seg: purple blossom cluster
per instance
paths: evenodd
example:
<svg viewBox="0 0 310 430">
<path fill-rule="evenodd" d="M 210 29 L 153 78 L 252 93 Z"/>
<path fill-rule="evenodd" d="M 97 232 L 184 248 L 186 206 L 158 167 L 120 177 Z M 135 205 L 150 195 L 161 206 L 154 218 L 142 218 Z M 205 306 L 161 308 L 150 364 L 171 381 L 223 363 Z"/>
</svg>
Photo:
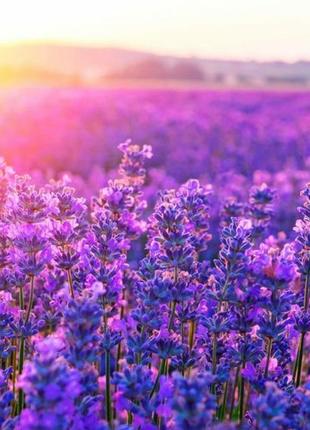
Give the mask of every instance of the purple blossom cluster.
<svg viewBox="0 0 310 430">
<path fill-rule="evenodd" d="M 223 202 L 216 216 L 220 242 L 216 245 L 211 233 L 213 188 L 192 178 L 179 187 L 160 191 L 153 209 L 147 212 L 143 191 L 147 181 L 146 163 L 152 156 L 152 148 L 147 145 L 140 146 L 127 141 L 118 147 L 122 155 L 117 177 L 109 181 L 89 202 L 77 196 L 74 188 L 65 181 L 52 181 L 39 188 L 29 177 L 17 175 L 2 162 L 0 169 L 0 427 L 4 430 L 234 430 L 310 430 L 310 184 L 301 192 L 303 200 L 293 232 L 273 234 L 277 192 L 264 183 L 250 187 L 246 202 L 237 201 L 233 196 Z"/>
</svg>

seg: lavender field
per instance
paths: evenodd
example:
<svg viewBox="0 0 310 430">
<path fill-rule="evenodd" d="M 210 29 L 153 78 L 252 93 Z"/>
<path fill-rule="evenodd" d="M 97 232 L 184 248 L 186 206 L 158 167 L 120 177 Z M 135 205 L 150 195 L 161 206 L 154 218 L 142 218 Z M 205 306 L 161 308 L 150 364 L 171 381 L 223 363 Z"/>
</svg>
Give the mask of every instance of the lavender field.
<svg viewBox="0 0 310 430">
<path fill-rule="evenodd" d="M 152 209 L 158 191 L 168 188 L 175 188 L 191 178 L 199 179 L 204 185 L 211 183 L 214 189 L 212 209 L 214 221 L 218 225 L 217 214 L 225 199 L 232 197 L 242 201 L 247 201 L 251 185 L 266 183 L 277 190 L 274 232 L 284 229 L 288 234 L 296 220 L 296 206 L 300 203 L 299 193 L 309 179 L 310 153 L 310 92 L 295 92 L 195 91 L 56 89 L 40 89 L 18 90 L 11 89 L 0 92 L 0 155 L 20 174 L 30 173 L 37 184 L 42 185 L 51 178 L 62 178 L 64 174 L 69 173 L 71 183 L 77 190 L 78 195 L 91 199 L 115 174 L 121 155 L 117 148 L 117 144 L 131 138 L 134 143 L 151 145 L 153 149 L 153 158 L 147 162 L 147 176 L 143 191 Z"/>
<path fill-rule="evenodd" d="M 71 89 L 1 89 L 0 103 L 0 241 L 0 429 L 7 430 L 310 430 L 310 92 Z"/>
</svg>

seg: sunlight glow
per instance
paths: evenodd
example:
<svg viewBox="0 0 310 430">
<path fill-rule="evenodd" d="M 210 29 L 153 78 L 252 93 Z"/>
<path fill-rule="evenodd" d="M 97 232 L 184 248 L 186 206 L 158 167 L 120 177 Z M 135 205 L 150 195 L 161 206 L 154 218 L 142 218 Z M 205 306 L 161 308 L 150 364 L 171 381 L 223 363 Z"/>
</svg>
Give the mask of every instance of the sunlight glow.
<svg viewBox="0 0 310 430">
<path fill-rule="evenodd" d="M 118 46 L 169 54 L 206 56 L 231 58 L 278 59 L 293 60 L 310 58 L 310 2 L 306 0 L 298 0 L 294 3 L 290 0 L 196 0 L 192 1 L 184 0 L 103 0 L 52 0 L 0 0 L 0 43 L 16 43 L 34 41 L 48 41 L 64 43 Z"/>
</svg>

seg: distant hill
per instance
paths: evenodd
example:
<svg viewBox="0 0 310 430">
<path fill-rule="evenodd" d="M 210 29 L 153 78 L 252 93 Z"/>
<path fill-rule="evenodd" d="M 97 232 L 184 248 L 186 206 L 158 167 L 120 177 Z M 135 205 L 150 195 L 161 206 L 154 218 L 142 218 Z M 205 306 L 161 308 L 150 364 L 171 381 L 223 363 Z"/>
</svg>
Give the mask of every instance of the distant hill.
<svg viewBox="0 0 310 430">
<path fill-rule="evenodd" d="M 229 86 L 240 85 L 259 86 L 280 84 L 304 87 L 310 87 L 310 62 L 302 61 L 293 63 L 279 62 L 235 61 L 191 57 L 187 58 L 150 54 L 150 53 L 110 47 L 95 47 L 43 44 L 21 44 L 13 46 L 0 45 L 0 81 L 25 81 L 45 83 L 53 82 L 87 84 L 99 84 L 107 81 L 120 80 L 151 80 L 198 81 L 204 83 L 216 83 Z"/>
<path fill-rule="evenodd" d="M 121 68 L 146 58 L 152 57 L 152 55 L 141 52 L 137 52 L 129 50 L 116 48 L 105 48 L 63 45 L 41 44 L 21 44 L 12 46 L 4 45 L 0 45 L 0 67 L 25 68 L 36 68 L 40 70 L 48 70 L 54 73 L 61 73 L 70 75 L 95 76 L 111 73 L 112 70 Z"/>
<path fill-rule="evenodd" d="M 168 61 L 164 58 L 147 58 L 128 64 L 118 70 L 114 70 L 109 74 L 105 75 L 107 79 L 123 79 L 148 80 L 146 79 L 155 80 L 174 80 L 205 81 L 205 75 L 202 67 L 194 61 L 184 59 L 180 59 L 172 61 Z"/>
</svg>

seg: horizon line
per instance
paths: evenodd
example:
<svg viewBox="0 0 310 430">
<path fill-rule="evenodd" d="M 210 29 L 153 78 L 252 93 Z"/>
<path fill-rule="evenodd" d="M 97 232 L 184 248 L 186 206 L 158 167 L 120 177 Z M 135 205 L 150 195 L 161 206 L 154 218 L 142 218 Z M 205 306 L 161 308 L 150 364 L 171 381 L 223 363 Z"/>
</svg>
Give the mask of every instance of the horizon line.
<svg viewBox="0 0 310 430">
<path fill-rule="evenodd" d="M 70 40 L 46 39 L 26 39 L 24 40 L 20 40 L 0 42 L 0 47 L 10 48 L 28 46 L 66 47 L 88 49 L 98 49 L 96 50 L 104 49 L 119 50 L 161 57 L 172 57 L 178 59 L 190 59 L 214 61 L 220 61 L 254 63 L 262 64 L 263 63 L 283 63 L 287 64 L 310 63 L 310 58 L 301 57 L 297 59 L 292 60 L 280 58 L 258 58 L 234 56 L 206 56 L 194 54 L 176 54 L 155 50 L 141 49 L 128 46 L 98 42 L 86 42 Z"/>
</svg>

